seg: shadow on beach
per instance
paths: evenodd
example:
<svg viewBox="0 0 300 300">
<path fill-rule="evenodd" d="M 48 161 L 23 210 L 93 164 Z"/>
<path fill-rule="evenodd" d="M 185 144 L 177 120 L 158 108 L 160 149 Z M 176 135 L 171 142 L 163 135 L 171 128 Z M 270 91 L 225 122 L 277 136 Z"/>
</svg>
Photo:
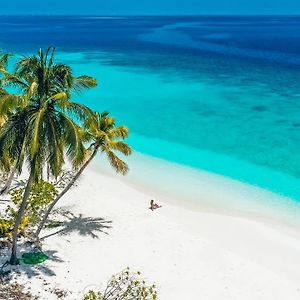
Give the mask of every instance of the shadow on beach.
<svg viewBox="0 0 300 300">
<path fill-rule="evenodd" d="M 47 263 L 32 265 L 28 264 L 24 264 L 20 258 L 20 264 L 16 266 L 12 266 L 7 263 L 7 259 L 9 256 L 10 248 L 2 249 L 2 254 L 0 258 L 1 265 L 0 282 L 4 282 L 11 281 L 13 274 L 19 275 L 24 274 L 29 278 L 38 277 L 42 275 L 45 275 L 49 277 L 55 276 L 56 274 L 52 269 Z M 65 262 L 61 258 L 57 256 L 57 251 L 53 250 L 47 250 L 47 251 L 42 252 L 48 256 L 47 262 L 56 262 L 61 263 Z M 35 251 L 37 250 L 32 248 L 24 245 L 20 247 L 20 252 L 18 256 L 21 257 L 22 253 Z"/>
<path fill-rule="evenodd" d="M 106 220 L 100 217 L 94 218 L 90 217 L 86 217 L 82 214 L 76 215 L 70 211 L 60 210 L 60 215 L 62 215 L 66 220 L 62 222 L 61 221 L 58 227 L 61 229 L 49 234 L 42 237 L 41 240 L 44 240 L 52 236 L 57 235 L 65 236 L 72 233 L 76 232 L 82 236 L 89 236 L 93 238 L 99 238 L 99 233 L 110 234 L 106 231 L 111 228 L 112 221 Z M 58 212 L 55 213 L 58 214 Z"/>
<path fill-rule="evenodd" d="M 64 221 L 60 222 L 56 222 L 55 228 L 59 229 L 42 237 L 41 241 L 55 235 L 65 236 L 73 233 L 77 233 L 82 236 L 92 237 L 93 239 L 98 238 L 100 233 L 109 234 L 107 231 L 111 228 L 112 221 L 109 221 L 99 217 L 95 218 L 90 217 L 86 217 L 82 214 L 77 215 L 65 209 L 61 209 L 55 210 L 54 215 L 57 216 L 63 217 Z M 0 274 L 0 282 L 10 282 L 13 274 L 24 274 L 29 278 L 37 277 L 41 279 L 43 275 L 49 277 L 56 276 L 56 274 L 51 267 L 51 262 L 58 263 L 62 263 L 65 261 L 60 258 L 55 250 L 47 250 L 42 252 L 48 256 L 46 263 L 34 265 L 24 264 L 21 259 L 21 264 L 16 267 L 13 267 L 6 263 L 10 253 L 10 247 L 7 245 L 0 248 L 0 267 L 2 266 Z M 40 249 L 31 243 L 25 243 L 19 246 L 20 251 L 18 255 L 21 258 L 22 253 L 40 251 Z M 49 222 L 48 226 L 55 222 L 55 220 Z"/>
<path fill-rule="evenodd" d="M 35 265 L 25 264 L 21 264 L 19 270 L 24 272 L 28 278 L 37 277 L 35 276 L 44 275 L 51 277 L 56 275 L 56 274 L 50 267 L 48 263 L 49 262 L 56 262 L 61 263 L 65 262 L 61 258 L 57 256 L 57 251 L 51 250 L 47 250 L 47 251 L 42 252 L 48 256 L 47 263 L 39 264 Z"/>
</svg>

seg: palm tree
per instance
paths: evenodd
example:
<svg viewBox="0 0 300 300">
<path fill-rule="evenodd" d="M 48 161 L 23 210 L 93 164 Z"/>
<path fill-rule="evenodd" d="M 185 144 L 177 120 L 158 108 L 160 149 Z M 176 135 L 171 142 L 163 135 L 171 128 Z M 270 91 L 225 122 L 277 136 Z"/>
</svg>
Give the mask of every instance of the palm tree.
<svg viewBox="0 0 300 300">
<path fill-rule="evenodd" d="M 0 54 L 0 74 L 2 74 L 2 76 L 0 79 L 0 98 L 1 100 L 8 97 L 11 97 L 8 92 L 5 91 L 3 87 L 4 78 L 8 73 L 7 69 L 9 58 L 13 55 L 9 53 L 4 53 L 6 54 Z M 1 157 L 1 170 L 5 173 L 9 173 L 9 175 L 3 187 L 0 192 L 0 194 L 1 194 L 5 193 L 10 186 L 12 182 L 13 178 L 15 174 L 15 168 L 16 167 L 12 166 L 12 161 L 7 157 Z M 5 112 L 0 112 L 0 126 L 1 128 L 6 121 L 8 117 L 8 110 L 7 108 Z"/>
<path fill-rule="evenodd" d="M 70 115 L 74 115 L 80 119 L 85 119 L 91 113 L 89 109 L 83 105 L 69 101 L 71 96 L 72 91 L 80 92 L 82 89 L 95 87 L 97 83 L 95 79 L 85 75 L 76 77 L 72 74 L 72 70 L 68 65 L 62 64 L 54 64 L 55 47 L 49 47 L 45 54 L 41 49 L 37 55 L 22 58 L 16 65 L 14 73 L 10 73 L 6 70 L 9 54 L 3 56 L 2 60 L 0 59 L 0 71 L 5 77 L 1 79 L 3 86 L 7 86 L 14 87 L 20 94 L 15 94 L 9 93 L 3 89 L 0 92 L 0 118 L 7 118 L 8 115 L 25 107 L 30 104 L 32 97 L 47 98 L 60 107 L 60 109 Z M 15 160 L 8 178 L 0 193 L 1 194 L 8 192 L 16 172 L 16 160 Z M 1 69 L 1 60 L 3 65 Z"/>
<path fill-rule="evenodd" d="M 14 74 L 5 74 L 5 83 L 13 85 L 20 90 L 23 96 L 8 101 L 11 106 L 8 105 L 13 112 L 0 130 L 0 157 L 7 155 L 11 158 L 15 158 L 15 166 L 18 173 L 22 172 L 25 160 L 29 169 L 29 176 L 15 222 L 13 232 L 13 243 L 10 264 L 18 264 L 17 253 L 17 246 L 18 230 L 27 205 L 33 183 L 41 179 L 45 165 L 53 176 L 57 178 L 61 171 L 65 154 L 75 167 L 79 167 L 85 158 L 84 138 L 83 131 L 74 119 L 82 120 L 91 116 L 92 112 L 85 106 L 71 101 L 71 90 L 96 86 L 96 81 L 92 78 L 87 76 L 73 77 L 71 68 L 65 65 L 54 63 L 54 48 L 50 47 L 45 54 L 41 49 L 38 56 L 25 57 L 18 62 Z M 0 109 L 4 106 L 6 101 L 1 101 Z M 20 101 L 25 101 L 27 105 L 20 105 Z"/>
<path fill-rule="evenodd" d="M 131 147 L 122 141 L 128 137 L 128 128 L 124 126 L 116 127 L 114 118 L 110 117 L 108 113 L 106 112 L 101 114 L 95 113 L 85 123 L 86 133 L 88 137 L 92 142 L 87 152 L 88 152 L 87 159 L 69 183 L 52 203 L 48 208 L 43 217 L 35 234 L 37 239 L 48 218 L 52 210 L 57 203 L 67 192 L 73 185 L 87 167 L 96 156 L 99 151 L 107 155 L 110 163 L 117 173 L 120 173 L 125 176 L 129 170 L 128 165 L 116 155 L 116 151 L 121 153 L 126 156 L 130 155 L 132 151 Z"/>
</svg>

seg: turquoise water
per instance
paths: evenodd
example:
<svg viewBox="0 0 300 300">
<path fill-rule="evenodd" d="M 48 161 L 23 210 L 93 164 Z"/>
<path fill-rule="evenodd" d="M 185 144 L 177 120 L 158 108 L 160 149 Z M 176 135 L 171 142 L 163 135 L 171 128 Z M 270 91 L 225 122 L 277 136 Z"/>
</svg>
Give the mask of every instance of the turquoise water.
<svg viewBox="0 0 300 300">
<path fill-rule="evenodd" d="M 209 171 L 261 187 L 296 200 L 300 201 L 300 57 L 300 17 L 172 17 L 168 18 L 156 17 L 125 17 L 113 19 L 89 19 L 77 17 L 62 18 L 4 17 L 0 31 L 0 45 L 3 49 L 20 53 L 32 53 L 38 46 L 57 45 L 59 52 L 59 59 L 72 65 L 76 73 L 94 75 L 99 81 L 99 88 L 75 97 L 98 111 L 109 110 L 121 123 L 130 127 L 131 133 L 130 142 L 136 151 L 198 169 Z"/>
<path fill-rule="evenodd" d="M 266 89 L 263 85 L 246 87 L 228 85 L 218 81 L 214 84 L 210 81 L 192 79 L 183 81 L 180 75 L 144 72 L 135 68 L 110 66 L 105 64 L 105 57 L 110 55 L 103 53 L 103 58 L 96 63 L 85 59 L 78 54 L 72 56 L 68 54 L 63 56 L 63 60 L 70 60 L 79 72 L 88 71 L 98 78 L 103 78 L 98 89 L 90 92 L 84 102 L 94 109 L 99 111 L 105 109 L 112 112 L 115 117 L 123 123 L 129 126 L 132 132 L 130 142 L 135 150 L 143 153 L 200 169 L 220 174 L 271 190 L 275 192 L 300 201 L 300 188 L 298 174 L 300 155 L 297 150 L 299 142 L 299 133 L 296 125 L 300 103 L 296 102 L 286 105 L 284 96 L 265 93 Z M 288 114 L 289 120 L 284 119 Z"/>
</svg>

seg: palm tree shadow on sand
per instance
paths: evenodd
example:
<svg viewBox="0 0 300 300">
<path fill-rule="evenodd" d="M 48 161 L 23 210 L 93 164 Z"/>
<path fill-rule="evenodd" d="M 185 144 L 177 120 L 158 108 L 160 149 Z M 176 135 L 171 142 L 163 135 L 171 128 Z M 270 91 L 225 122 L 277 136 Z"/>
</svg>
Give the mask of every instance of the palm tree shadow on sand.
<svg viewBox="0 0 300 300">
<path fill-rule="evenodd" d="M 51 267 L 46 264 L 30 265 L 21 264 L 21 269 L 27 276 L 29 278 L 35 277 L 43 274 L 51 277 L 56 275 L 56 274 L 51 268 Z M 48 257 L 48 259 L 47 261 L 57 262 L 62 263 L 63 261 L 61 258 L 56 255 L 57 251 L 49 250 L 48 250 L 44 252 Z"/>
<path fill-rule="evenodd" d="M 61 211 L 61 215 L 67 219 L 59 225 L 60 229 L 54 232 L 49 234 L 42 237 L 41 240 L 44 240 L 52 236 L 57 235 L 65 236 L 72 233 L 76 232 L 82 236 L 89 236 L 93 238 L 99 238 L 99 233 L 110 234 L 106 231 L 111 228 L 112 221 L 105 220 L 105 219 L 100 217 L 94 218 L 90 217 L 86 217 L 82 214 L 76 215 L 71 212 L 67 211 Z"/>
<path fill-rule="evenodd" d="M 22 263 L 22 259 L 17 272 L 20 274 L 25 274 L 29 278 L 40 277 L 40 279 L 43 274 L 49 277 L 56 276 L 56 274 L 51 267 L 51 262 L 61 263 L 65 262 L 57 255 L 57 251 L 53 250 L 48 250 L 43 252 L 48 256 L 47 262 L 42 264 L 31 265 Z M 1 261 L 2 268 L 0 274 L 0 283 L 8 282 L 12 280 L 12 271 L 11 266 L 9 266 L 8 262 Z M 19 256 L 23 253 L 28 252 L 33 252 L 37 250 L 27 246 L 23 246 L 20 251 Z M 5 252 L 7 252 L 7 256 L 10 250 L 7 248 Z"/>
</svg>

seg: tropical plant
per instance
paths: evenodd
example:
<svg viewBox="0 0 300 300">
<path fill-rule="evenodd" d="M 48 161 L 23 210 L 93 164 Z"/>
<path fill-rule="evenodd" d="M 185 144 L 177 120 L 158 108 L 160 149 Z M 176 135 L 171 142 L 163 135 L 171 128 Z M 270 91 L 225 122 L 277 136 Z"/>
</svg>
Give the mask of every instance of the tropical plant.
<svg viewBox="0 0 300 300">
<path fill-rule="evenodd" d="M 8 66 L 9 58 L 13 55 L 9 53 L 4 53 L 0 52 L 0 94 L 4 91 L 3 88 L 3 76 L 4 78 L 6 74 L 8 74 L 7 68 Z"/>
<path fill-rule="evenodd" d="M 12 231 L 13 225 L 13 219 L 1 218 L 0 219 L 0 238 L 7 237 L 9 236 Z"/>
<path fill-rule="evenodd" d="M 13 55 L 10 53 L 2 53 L 0 50 L 0 71 L 1 73 L 5 73 L 7 68 L 9 58 Z"/>
<path fill-rule="evenodd" d="M 105 112 L 101 114 L 95 113 L 85 121 L 86 137 L 88 140 L 92 141 L 90 147 L 88 148 L 86 157 L 88 157 L 76 174 L 55 200 L 55 201 L 51 203 L 44 216 L 35 234 L 36 237 L 38 237 L 48 218 L 53 208 L 61 198 L 73 185 L 87 167 L 96 156 L 98 152 L 101 152 L 107 156 L 111 165 L 117 173 L 121 173 L 123 175 L 127 174 L 129 169 L 127 164 L 117 156 L 116 152 L 119 152 L 126 156 L 130 155 L 132 152 L 131 147 L 122 141 L 128 137 L 128 128 L 124 126 L 116 126 L 114 118 L 110 117 L 109 113 Z"/>
<path fill-rule="evenodd" d="M 24 236 L 27 235 L 27 231 L 39 222 L 42 212 L 48 204 L 52 202 L 58 193 L 54 184 L 45 181 L 41 181 L 34 184 L 32 187 L 27 206 L 19 227 L 18 235 Z M 14 206 L 9 205 L 6 210 L 5 217 L 0 217 L 0 238 L 6 237 L 9 238 L 11 237 L 14 225 L 14 221 L 18 213 Z M 22 200 L 24 192 L 24 187 L 13 190 L 15 191 L 10 192 L 12 201 L 17 208 Z"/>
<path fill-rule="evenodd" d="M 140 278 L 141 272 L 131 273 L 128 267 L 127 269 L 112 277 L 107 284 L 105 289 L 103 292 L 90 290 L 84 297 L 83 300 L 157 300 L 157 290 L 155 284 L 148 286 L 144 280 Z"/>
<path fill-rule="evenodd" d="M 39 223 L 42 212 L 46 208 L 49 203 L 53 202 L 55 198 L 58 194 L 58 192 L 54 184 L 43 180 L 33 184 L 28 201 L 28 205 L 27 205 L 25 214 L 28 219 L 30 225 L 33 226 Z M 23 187 L 14 190 L 10 193 L 12 201 L 16 206 L 19 206 L 22 200 L 25 189 Z M 13 208 L 10 209 L 13 210 Z"/>
<path fill-rule="evenodd" d="M 71 67 L 65 64 L 55 63 L 54 59 L 55 47 L 49 47 L 45 53 L 41 49 L 38 54 L 20 59 L 16 64 L 13 72 L 9 73 L 5 67 L 1 68 L 1 60 L 0 63 L 0 72 L 5 76 L 1 78 L 0 101 L 0 118 L 7 120 L 8 116 L 18 112 L 34 103 L 40 105 L 47 102 L 47 105 L 56 107 L 61 112 L 66 115 L 71 119 L 85 120 L 91 112 L 86 106 L 75 102 L 71 101 L 71 96 L 74 91 L 78 93 L 85 89 L 95 87 L 98 82 L 93 78 L 85 75 L 74 77 Z M 18 161 L 19 157 L 11 157 L 9 160 L 6 154 L 5 162 L 11 161 L 10 167 L 11 171 L 6 183 L 0 193 L 6 193 L 9 189 L 16 172 L 18 173 Z M 7 54 L 3 59 L 3 66 L 7 66 L 8 59 L 11 55 Z M 4 87 L 9 87 L 14 89 L 15 93 L 9 93 Z M 70 122 L 69 126 L 74 126 Z"/>
<path fill-rule="evenodd" d="M 25 160 L 29 170 L 29 176 L 14 224 L 12 251 L 10 264 L 18 264 L 17 253 L 17 247 L 18 229 L 25 211 L 33 184 L 39 182 L 42 178 L 45 166 L 53 177 L 57 177 L 61 172 L 65 154 L 75 168 L 79 166 L 85 158 L 84 135 L 79 125 L 74 121 L 74 117 L 79 120 L 83 120 L 91 115 L 91 111 L 85 106 L 71 101 L 71 89 L 80 90 L 81 88 L 92 87 L 96 85 L 96 81 L 88 76 L 74 77 L 71 68 L 66 65 L 54 63 L 54 57 L 55 49 L 50 47 L 45 54 L 41 49 L 38 55 L 22 58 L 16 65 L 14 73 L 5 75 L 5 84 L 13 85 L 20 90 L 22 97 L 14 97 L 12 102 L 6 98 L 0 100 L 0 111 L 5 111 L 3 107 L 10 107 L 10 111 L 15 111 L 2 126 L 0 133 L 0 156 L 7 155 L 11 158 L 16 158 L 15 166 L 18 173 L 22 172 Z"/>
<path fill-rule="evenodd" d="M 1 218 L 0 216 L 0 238 L 11 238 L 13 230 L 14 225 L 14 221 L 15 215 L 16 215 L 14 211 L 9 211 L 7 215 L 5 218 Z M 23 217 L 20 224 L 19 229 L 19 235 L 24 236 L 25 234 L 25 232 L 29 224 L 28 218 L 27 217 Z"/>
<path fill-rule="evenodd" d="M 9 58 L 13 55 L 9 53 L 2 54 L 4 53 L 0 53 L 0 100 L 1 100 L 6 97 L 8 97 L 8 92 L 5 91 L 4 86 L 5 86 L 4 81 L 6 74 L 8 74 L 7 68 L 8 66 Z M 6 192 L 6 187 L 10 184 L 13 179 L 14 173 L 14 171 L 11 171 L 12 165 L 12 159 L 8 158 L 7 155 L 3 155 L 0 159 L 0 170 L 4 173 L 2 173 L 7 179 L 3 189 L 0 192 L 1 195 L 5 190 Z M 6 113 L 0 113 L 0 128 L 5 123 L 8 117 L 8 111 L 7 109 Z M 10 173 L 9 177 L 7 174 Z"/>
</svg>

